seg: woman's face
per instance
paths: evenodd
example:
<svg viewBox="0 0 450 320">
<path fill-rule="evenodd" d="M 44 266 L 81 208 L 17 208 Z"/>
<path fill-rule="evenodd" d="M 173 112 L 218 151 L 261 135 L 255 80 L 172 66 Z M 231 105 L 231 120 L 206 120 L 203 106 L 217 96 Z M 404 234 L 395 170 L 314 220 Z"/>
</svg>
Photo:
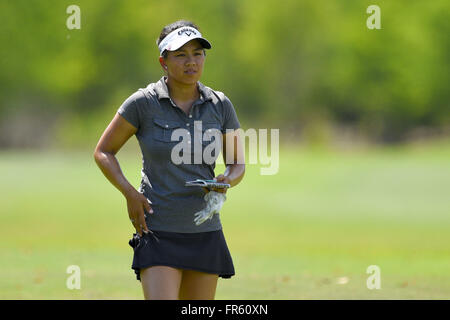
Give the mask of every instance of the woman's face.
<svg viewBox="0 0 450 320">
<path fill-rule="evenodd" d="M 167 52 L 167 58 L 160 58 L 161 64 L 167 66 L 166 70 L 169 78 L 185 84 L 196 84 L 201 77 L 203 71 L 204 59 L 205 61 L 204 49 L 200 42 L 196 39 L 195 39 L 188 42 L 177 50 Z"/>
</svg>

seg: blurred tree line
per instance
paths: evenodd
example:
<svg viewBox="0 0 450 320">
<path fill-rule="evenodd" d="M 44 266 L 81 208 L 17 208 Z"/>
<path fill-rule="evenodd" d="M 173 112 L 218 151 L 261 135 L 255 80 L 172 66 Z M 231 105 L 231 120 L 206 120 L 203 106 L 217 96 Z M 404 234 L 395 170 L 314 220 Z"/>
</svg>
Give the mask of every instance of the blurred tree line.
<svg viewBox="0 0 450 320">
<path fill-rule="evenodd" d="M 348 126 L 376 141 L 401 141 L 415 128 L 448 128 L 450 124 L 449 90 L 450 30 L 450 2 L 444 0 L 418 1 L 272 0 L 219 0 L 211 1 L 189 0 L 184 1 L 118 0 L 73 1 L 41 0 L 6 0 L 0 2 L 0 16 L 2 23 L 0 30 L 0 147 L 50 144 L 55 143 L 73 145 L 96 141 L 122 102 L 137 89 L 157 80 L 163 75 L 158 59 L 156 40 L 163 26 L 179 19 L 187 19 L 197 24 L 204 35 L 214 46 L 208 51 L 202 82 L 216 90 L 223 91 L 233 102 L 244 128 L 279 128 L 282 136 L 284 130 L 299 133 L 313 123 Z M 368 30 L 366 7 L 376 3 L 381 9 L 381 30 Z M 68 30 L 66 8 L 73 3 L 81 8 L 81 29 Z"/>
</svg>

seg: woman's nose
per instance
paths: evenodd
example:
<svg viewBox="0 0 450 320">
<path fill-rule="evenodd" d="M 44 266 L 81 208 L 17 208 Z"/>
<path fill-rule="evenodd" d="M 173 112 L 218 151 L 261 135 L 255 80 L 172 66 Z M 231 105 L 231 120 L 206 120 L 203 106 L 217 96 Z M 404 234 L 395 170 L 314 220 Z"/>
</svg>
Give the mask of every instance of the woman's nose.
<svg viewBox="0 0 450 320">
<path fill-rule="evenodd" d="M 187 59 L 186 64 L 187 65 L 189 66 L 194 65 L 196 64 L 195 57 L 191 55 L 188 55 Z"/>
</svg>

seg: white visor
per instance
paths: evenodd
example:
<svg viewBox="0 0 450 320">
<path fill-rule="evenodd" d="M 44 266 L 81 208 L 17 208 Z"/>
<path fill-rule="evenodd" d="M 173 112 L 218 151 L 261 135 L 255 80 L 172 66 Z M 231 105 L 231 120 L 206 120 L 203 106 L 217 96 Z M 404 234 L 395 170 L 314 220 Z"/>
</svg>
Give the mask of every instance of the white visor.
<svg viewBox="0 0 450 320">
<path fill-rule="evenodd" d="M 198 39 L 201 43 L 204 48 L 209 49 L 211 48 L 211 44 L 207 40 L 203 38 L 200 32 L 196 29 L 191 27 L 186 26 L 177 29 L 168 34 L 160 43 L 158 47 L 160 52 L 161 57 L 165 50 L 172 51 L 176 50 L 183 46 L 186 43 L 194 39 Z"/>
</svg>

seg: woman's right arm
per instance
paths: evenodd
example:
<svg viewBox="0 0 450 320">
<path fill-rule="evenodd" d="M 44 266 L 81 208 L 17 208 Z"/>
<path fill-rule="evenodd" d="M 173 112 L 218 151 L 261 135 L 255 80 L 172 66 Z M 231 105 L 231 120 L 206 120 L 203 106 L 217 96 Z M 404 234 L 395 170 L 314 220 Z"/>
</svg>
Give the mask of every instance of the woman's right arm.
<svg viewBox="0 0 450 320">
<path fill-rule="evenodd" d="M 115 156 L 128 139 L 136 133 L 137 129 L 117 113 L 102 135 L 94 151 L 94 157 L 95 161 L 107 179 L 123 194 L 127 201 L 128 214 L 131 221 L 137 232 L 142 236 L 142 230 L 149 232 L 145 221 L 145 210 L 152 214 L 153 212 L 148 200 L 144 195 L 136 190 L 128 181 L 123 174 L 117 159 Z"/>
</svg>

